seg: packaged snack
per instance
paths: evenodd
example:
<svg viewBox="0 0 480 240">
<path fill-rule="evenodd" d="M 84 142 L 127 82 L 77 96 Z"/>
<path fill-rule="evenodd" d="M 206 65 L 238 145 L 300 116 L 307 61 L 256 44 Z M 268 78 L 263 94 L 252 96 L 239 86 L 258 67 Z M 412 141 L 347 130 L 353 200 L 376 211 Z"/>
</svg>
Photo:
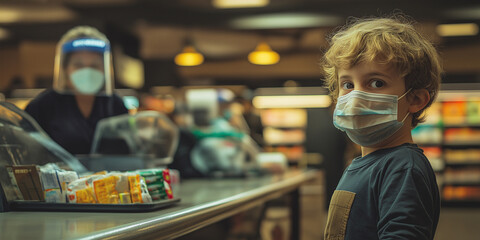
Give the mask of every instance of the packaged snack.
<svg viewBox="0 0 480 240">
<path fill-rule="evenodd" d="M 14 174 L 15 182 L 19 189 L 23 197 L 23 200 L 31 200 L 44 201 L 44 195 L 39 174 L 38 166 L 34 165 L 19 165 L 15 166 L 6 166 L 7 172 Z"/>
<path fill-rule="evenodd" d="M 128 176 L 128 179 L 130 191 L 132 203 L 142 203 L 142 194 L 140 180 L 140 175 L 136 174 L 133 174 Z"/>
<path fill-rule="evenodd" d="M 71 203 L 96 203 L 95 199 L 94 198 L 93 192 L 91 187 L 86 187 L 88 188 L 80 189 L 75 191 L 75 201 L 72 201 L 72 198 L 68 198 Z"/>
<path fill-rule="evenodd" d="M 161 183 L 158 183 L 146 185 L 148 192 L 161 191 L 165 191 L 165 188 L 163 182 L 159 182 Z"/>
<path fill-rule="evenodd" d="M 69 201 L 73 203 L 90 203 L 111 204 L 148 203 L 152 201 L 144 180 L 139 174 L 133 173 L 127 173 L 113 172 L 105 175 L 91 175 L 74 181 L 69 184 L 67 189 Z"/>
<path fill-rule="evenodd" d="M 125 193 L 121 193 L 119 194 L 120 202 L 120 203 L 124 204 L 128 204 L 132 203 L 130 193 L 126 192 Z"/>
<path fill-rule="evenodd" d="M 151 203 L 152 201 L 151 195 L 150 195 L 148 190 L 147 187 L 145 179 L 142 176 L 140 179 L 141 186 L 142 198 L 143 203 Z"/>
<path fill-rule="evenodd" d="M 61 202 L 63 203 L 68 202 L 67 193 L 67 188 L 68 184 L 78 179 L 78 175 L 76 172 L 72 171 L 56 170 L 57 179 L 59 183 L 62 196 Z"/>
<path fill-rule="evenodd" d="M 137 171 L 141 176 L 145 178 L 146 185 L 149 193 L 153 201 L 154 200 L 158 200 L 171 199 L 174 197 L 171 185 L 172 180 L 169 169 L 152 169 L 150 170 L 145 170 Z"/>
<path fill-rule="evenodd" d="M 54 164 L 46 164 L 48 165 L 40 166 L 38 167 L 40 175 L 41 182 L 42 184 L 43 190 L 56 189 L 60 189 L 60 186 L 57 177 L 56 171 L 60 169 Z"/>
<path fill-rule="evenodd" d="M 90 176 L 85 178 L 81 178 L 72 182 L 68 184 L 67 191 L 68 201 L 71 203 L 96 203 L 95 195 L 94 195 L 92 183 L 94 179 L 99 178 L 96 176 Z"/>
<path fill-rule="evenodd" d="M 170 173 L 169 169 L 163 169 L 161 173 L 162 173 L 163 179 L 163 180 L 169 184 L 171 183 L 171 180 Z"/>
<path fill-rule="evenodd" d="M 171 182 L 172 179 L 170 173 L 169 169 L 164 169 L 163 171 L 162 169 L 162 174 L 164 181 L 164 185 L 165 191 L 168 197 L 168 199 L 173 199 L 173 194 Z"/>
<path fill-rule="evenodd" d="M 154 174 L 150 175 L 140 175 L 145 178 L 146 185 L 147 184 L 151 184 L 156 182 L 160 182 L 162 181 L 162 177 Z"/>
<path fill-rule="evenodd" d="M 150 194 L 152 201 L 158 201 L 162 200 L 167 199 L 167 197 L 166 193 L 162 193 L 158 194 Z"/>
<path fill-rule="evenodd" d="M 66 202 L 65 198 L 60 189 L 46 189 L 48 190 L 44 190 L 44 192 L 45 202 L 56 203 L 64 203 Z"/>
<path fill-rule="evenodd" d="M 50 163 L 43 166 L 38 166 L 43 190 L 45 197 L 45 202 L 66 203 L 67 201 L 66 193 L 68 183 L 78 179 L 78 174 L 73 171 L 68 171 L 61 169 L 54 163 Z"/>
<path fill-rule="evenodd" d="M 128 193 L 130 192 L 128 178 L 127 174 L 123 173 L 119 173 L 115 174 L 117 177 L 117 181 L 116 188 L 117 192 L 122 193 Z"/>
<path fill-rule="evenodd" d="M 167 198 L 169 199 L 173 199 L 173 192 L 170 184 L 165 181 L 164 183 L 165 189 L 165 193 L 167 194 Z"/>
<path fill-rule="evenodd" d="M 119 196 L 117 191 L 116 190 L 117 177 L 113 175 L 111 175 L 106 177 L 97 179 L 98 180 L 93 181 L 93 185 L 95 196 L 97 203 L 108 204 L 114 204 L 119 203 Z"/>
</svg>

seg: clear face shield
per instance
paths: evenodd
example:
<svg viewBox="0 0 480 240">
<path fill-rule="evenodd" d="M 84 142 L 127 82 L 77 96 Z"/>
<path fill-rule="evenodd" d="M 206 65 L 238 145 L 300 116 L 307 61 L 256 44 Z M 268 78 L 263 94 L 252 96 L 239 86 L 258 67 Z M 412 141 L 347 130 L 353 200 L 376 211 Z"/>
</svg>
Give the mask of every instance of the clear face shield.
<svg viewBox="0 0 480 240">
<path fill-rule="evenodd" d="M 108 40 L 104 40 L 88 37 L 81 38 L 59 42 L 55 59 L 54 78 L 54 90 L 60 93 L 65 94 L 94 95 L 112 95 L 113 91 L 113 82 L 112 78 L 113 72 L 111 52 Z"/>
</svg>

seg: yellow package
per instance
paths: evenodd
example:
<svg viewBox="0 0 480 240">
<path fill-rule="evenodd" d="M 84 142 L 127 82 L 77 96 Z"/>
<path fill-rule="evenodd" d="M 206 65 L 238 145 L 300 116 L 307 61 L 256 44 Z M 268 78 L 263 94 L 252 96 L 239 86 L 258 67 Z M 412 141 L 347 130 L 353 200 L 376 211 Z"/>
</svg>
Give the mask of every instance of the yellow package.
<svg viewBox="0 0 480 240">
<path fill-rule="evenodd" d="M 140 175 L 139 174 L 135 174 L 133 175 L 129 175 L 128 178 L 129 185 L 131 198 L 131 202 L 134 203 L 143 203 L 142 196 L 140 179 Z"/>
<path fill-rule="evenodd" d="M 91 175 L 89 176 L 83 177 L 79 179 L 75 180 L 68 184 L 67 189 L 67 195 L 69 203 L 98 203 L 98 202 L 95 196 L 93 182 L 99 179 L 105 178 L 105 175 Z"/>
<path fill-rule="evenodd" d="M 119 195 L 117 191 L 116 190 L 116 185 L 118 177 L 113 175 L 93 181 L 93 185 L 96 199 L 98 203 L 109 204 L 115 204 L 119 203 Z"/>
<path fill-rule="evenodd" d="M 92 190 L 89 186 L 88 188 L 82 189 L 80 189 L 75 192 L 76 198 L 76 203 L 95 203 L 95 198 L 94 200 Z"/>
<path fill-rule="evenodd" d="M 96 203 L 95 197 L 94 197 L 91 185 L 89 184 L 88 179 L 79 179 L 72 182 L 68 185 L 67 190 L 68 201 L 71 203 Z"/>
<path fill-rule="evenodd" d="M 124 193 L 120 193 L 119 198 L 120 196 L 120 203 L 124 204 L 128 204 L 132 203 L 130 193 L 126 192 Z"/>
</svg>

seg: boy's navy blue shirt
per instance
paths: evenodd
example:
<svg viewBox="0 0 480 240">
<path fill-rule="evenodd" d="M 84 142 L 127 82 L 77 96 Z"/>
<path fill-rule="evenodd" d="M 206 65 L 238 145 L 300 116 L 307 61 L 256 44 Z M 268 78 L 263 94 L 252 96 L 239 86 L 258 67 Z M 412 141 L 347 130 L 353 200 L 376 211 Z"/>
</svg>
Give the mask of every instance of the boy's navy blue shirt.
<svg viewBox="0 0 480 240">
<path fill-rule="evenodd" d="M 393 148 L 378 150 L 363 157 L 355 158 L 352 163 L 345 171 L 338 185 L 331 203 L 326 231 L 327 239 L 433 239 L 439 218 L 440 208 L 440 198 L 434 172 L 428 160 L 424 155 L 422 150 L 415 145 L 407 143 Z"/>
<path fill-rule="evenodd" d="M 32 116 L 49 136 L 62 147 L 72 154 L 89 154 L 93 140 L 94 135 L 97 124 L 101 119 L 122 114 L 129 113 L 124 105 L 122 99 L 116 95 L 110 96 L 96 96 L 90 117 L 85 118 L 80 111 L 76 102 L 74 95 L 68 94 L 60 94 L 52 90 L 46 90 L 30 102 L 25 111 Z"/>
</svg>

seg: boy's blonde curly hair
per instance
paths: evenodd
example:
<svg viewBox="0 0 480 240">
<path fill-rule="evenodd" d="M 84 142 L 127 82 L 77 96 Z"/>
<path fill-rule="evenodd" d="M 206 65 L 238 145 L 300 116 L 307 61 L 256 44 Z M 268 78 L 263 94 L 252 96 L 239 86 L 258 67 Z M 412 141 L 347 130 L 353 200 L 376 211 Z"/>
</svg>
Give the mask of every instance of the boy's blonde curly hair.
<svg viewBox="0 0 480 240">
<path fill-rule="evenodd" d="M 406 89 L 427 89 L 430 94 L 430 100 L 423 110 L 413 114 L 412 123 L 413 128 L 419 123 L 424 121 L 425 116 L 422 115 L 425 109 L 429 107 L 435 99 L 437 95 L 441 79 L 442 69 L 437 51 L 431 43 L 423 36 L 415 30 L 412 23 L 407 20 L 407 17 L 398 15 L 388 18 L 375 18 L 353 19 L 328 39 L 330 46 L 328 50 L 326 51 L 322 60 L 322 64 L 325 75 L 325 83 L 335 101 L 338 97 L 339 92 L 338 73 L 338 69 L 348 69 L 361 62 L 375 62 L 381 64 L 386 64 L 394 67 L 405 81 L 405 85 Z"/>
</svg>

